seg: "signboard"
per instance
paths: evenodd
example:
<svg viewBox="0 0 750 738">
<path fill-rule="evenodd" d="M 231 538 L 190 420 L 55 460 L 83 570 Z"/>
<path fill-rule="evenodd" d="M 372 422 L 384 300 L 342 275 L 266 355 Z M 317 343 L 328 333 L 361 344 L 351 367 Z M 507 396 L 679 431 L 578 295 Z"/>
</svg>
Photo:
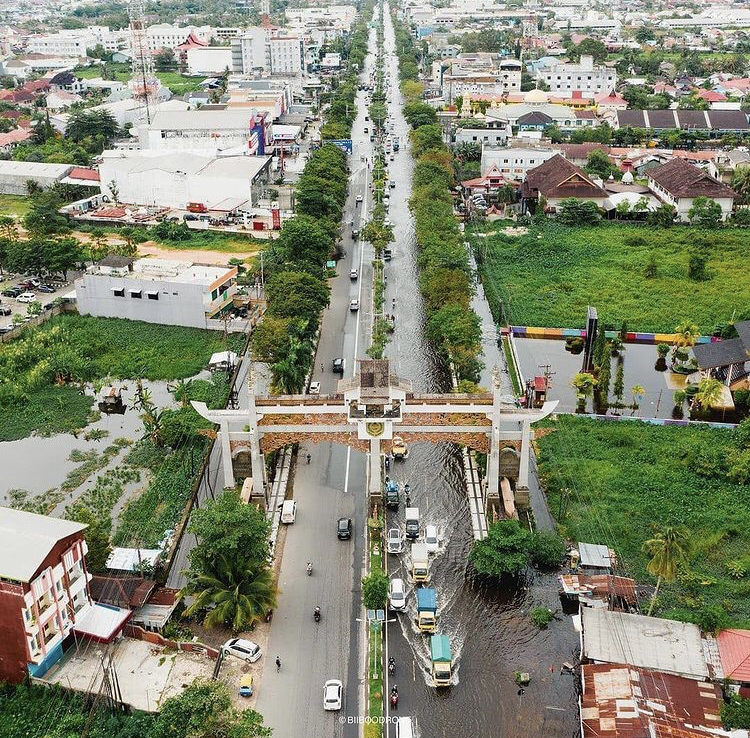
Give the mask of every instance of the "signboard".
<svg viewBox="0 0 750 738">
<path fill-rule="evenodd" d="M 324 142 L 329 143 L 337 146 L 347 154 L 351 155 L 353 150 L 352 143 L 352 139 L 345 139 L 343 140 L 332 140 Z"/>
<path fill-rule="evenodd" d="M 281 227 L 281 220 L 280 209 L 276 207 L 271 209 L 272 219 L 272 226 L 273 230 L 279 230 Z"/>
</svg>

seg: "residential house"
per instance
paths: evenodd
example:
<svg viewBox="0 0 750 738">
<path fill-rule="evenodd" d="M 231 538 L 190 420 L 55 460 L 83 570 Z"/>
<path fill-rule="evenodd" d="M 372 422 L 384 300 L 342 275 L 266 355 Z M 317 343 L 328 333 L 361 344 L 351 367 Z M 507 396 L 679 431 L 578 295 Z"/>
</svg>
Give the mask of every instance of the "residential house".
<svg viewBox="0 0 750 738">
<path fill-rule="evenodd" d="M 8 154 L 13 148 L 30 139 L 33 135 L 33 131 L 27 128 L 17 128 L 5 133 L 0 133 L 0 152 Z"/>
<path fill-rule="evenodd" d="M 605 190 L 580 168 L 576 166 L 559 154 L 554 154 L 543 163 L 528 172 L 522 186 L 522 207 L 525 212 L 534 213 L 541 197 L 545 200 L 547 208 L 553 212 L 565 199 L 572 198 L 593 202 L 603 208 L 608 197 Z"/>
<path fill-rule="evenodd" d="M 91 267 L 75 283 L 77 306 L 81 314 L 105 317 L 119 317 L 159 324 L 221 329 L 222 321 L 212 320 L 231 304 L 236 290 L 237 267 L 228 268 L 161 259 L 135 259 L 110 255 Z"/>
<path fill-rule="evenodd" d="M 0 506 L 0 679 L 16 684 L 23 681 L 27 674 L 41 676 L 62 657 L 64 641 L 72 634 L 109 642 L 120 632 L 129 616 L 129 612 L 97 605 L 91 598 L 85 558 L 88 549 L 83 533 L 87 525 Z"/>
<path fill-rule="evenodd" d="M 509 181 L 521 182 L 530 170 L 534 169 L 556 154 L 552 148 L 541 147 L 519 146 L 495 148 L 483 146 L 480 170 L 484 176 L 493 168 Z"/>
<path fill-rule="evenodd" d="M 617 74 L 613 68 L 603 65 L 595 65 L 592 56 L 582 55 L 578 63 L 558 63 L 552 66 L 537 71 L 537 79 L 544 82 L 551 92 L 571 95 L 575 92 L 580 92 L 583 97 L 594 98 L 600 95 L 609 93 L 614 90 L 617 84 Z"/>
<path fill-rule="evenodd" d="M 750 358 L 750 321 L 741 321 L 734 324 L 738 337 L 696 345 L 691 349 L 698 364 L 698 369 L 702 378 L 716 379 L 720 381 L 732 390 L 746 388 L 748 384 L 748 373 L 746 365 Z"/>
<path fill-rule="evenodd" d="M 689 221 L 689 213 L 695 199 L 702 196 L 712 199 L 721 206 L 723 221 L 731 215 L 735 199 L 737 195 L 731 188 L 706 172 L 681 158 L 676 157 L 657 167 L 648 171 L 648 186 L 655 195 L 664 202 L 674 206 L 679 220 Z"/>
</svg>

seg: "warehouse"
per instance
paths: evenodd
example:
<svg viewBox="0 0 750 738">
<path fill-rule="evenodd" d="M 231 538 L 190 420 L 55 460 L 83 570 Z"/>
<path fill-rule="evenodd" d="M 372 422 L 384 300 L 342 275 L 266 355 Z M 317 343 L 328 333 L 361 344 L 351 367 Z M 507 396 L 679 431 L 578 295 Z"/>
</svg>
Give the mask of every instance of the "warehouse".
<svg viewBox="0 0 750 738">
<path fill-rule="evenodd" d="M 27 195 L 28 191 L 27 182 L 33 182 L 43 189 L 49 188 L 66 176 L 74 167 L 69 164 L 26 162 L 7 160 L 0 160 L 0 194 Z"/>
<path fill-rule="evenodd" d="M 120 203 L 186 209 L 189 203 L 201 204 L 208 209 L 229 197 L 238 198 L 256 205 L 262 187 L 268 180 L 271 158 L 262 156 L 232 156 L 220 157 L 196 155 L 187 156 L 183 153 L 139 152 L 108 150 L 103 153 L 99 169 L 102 192 Z M 117 195 L 114 199 L 112 182 Z"/>
</svg>

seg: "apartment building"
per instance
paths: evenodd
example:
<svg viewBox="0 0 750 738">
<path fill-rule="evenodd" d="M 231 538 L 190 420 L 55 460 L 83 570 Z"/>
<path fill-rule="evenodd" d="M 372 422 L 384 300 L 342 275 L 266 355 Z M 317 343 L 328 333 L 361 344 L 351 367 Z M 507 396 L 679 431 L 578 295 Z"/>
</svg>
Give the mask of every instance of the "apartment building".
<svg viewBox="0 0 750 738">
<path fill-rule="evenodd" d="M 617 75 L 615 69 L 602 65 L 595 65 L 592 56 L 582 55 L 578 64 L 572 63 L 559 63 L 537 71 L 537 79 L 544 82 L 552 93 L 562 95 L 571 96 L 576 92 L 587 98 L 592 98 L 611 92 L 617 86 Z"/>
<path fill-rule="evenodd" d="M 121 630 L 131 613 L 116 608 L 105 609 L 91 600 L 88 583 L 91 577 L 86 568 L 85 556 L 88 550 L 83 535 L 86 525 L 71 521 L 0 507 L 0 679 L 13 683 L 21 683 L 27 675 L 41 676 L 62 657 L 64 640 L 73 633 L 98 640 L 109 641 Z"/>
<path fill-rule="evenodd" d="M 213 32 L 212 26 L 188 26 L 182 27 L 164 23 L 149 26 L 146 30 L 146 37 L 149 50 L 156 51 L 165 48 L 174 50 L 179 46 L 186 42 L 190 35 L 207 42 L 211 39 Z"/>
<path fill-rule="evenodd" d="M 460 54 L 449 63 L 442 77 L 443 100 L 451 105 L 457 97 L 484 95 L 501 95 L 519 92 L 521 87 L 522 62 L 514 58 L 499 58 L 496 54 L 484 53 Z"/>
<path fill-rule="evenodd" d="M 236 291 L 237 268 L 218 267 L 171 260 L 145 258 L 136 260 L 111 254 L 89 269 L 75 282 L 77 306 L 81 314 L 108 317 L 119 317 L 160 324 L 202 328 L 221 327 L 208 322 L 230 304 Z"/>
<path fill-rule="evenodd" d="M 300 74 L 304 69 L 304 60 L 305 56 L 303 40 L 299 37 L 293 36 L 276 36 L 269 39 L 269 48 L 270 70 L 272 74 L 281 74 L 293 75 Z"/>
<path fill-rule="evenodd" d="M 232 71 L 239 74 L 252 74 L 256 72 L 268 70 L 270 65 L 268 42 L 270 37 L 270 30 L 262 27 L 250 27 L 243 30 L 241 35 L 231 40 L 232 66 Z"/>
<path fill-rule="evenodd" d="M 512 180 L 522 181 L 528 172 L 554 156 L 557 152 L 550 148 L 519 147 L 499 148 L 483 146 L 480 169 L 483 175 L 491 169 L 495 170 L 501 174 L 507 179 Z"/>
</svg>

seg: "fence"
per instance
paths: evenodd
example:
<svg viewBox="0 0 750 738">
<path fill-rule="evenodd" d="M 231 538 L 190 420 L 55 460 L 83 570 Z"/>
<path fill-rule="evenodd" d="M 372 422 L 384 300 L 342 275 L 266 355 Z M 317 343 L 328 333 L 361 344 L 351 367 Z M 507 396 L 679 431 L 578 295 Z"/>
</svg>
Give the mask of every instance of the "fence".
<svg viewBox="0 0 750 738">
<path fill-rule="evenodd" d="M 73 303 L 65 302 L 44 310 L 37 316 L 17 326 L 10 332 L 0 335 L 0 343 L 7 343 L 21 336 L 25 330 L 42 325 L 50 319 L 62 313 L 77 313 L 77 308 Z"/>
<path fill-rule="evenodd" d="M 219 654 L 219 650 L 197 642 L 186 642 L 169 639 L 156 632 L 149 631 L 137 625 L 127 624 L 122 632 L 124 636 L 137 640 L 141 640 L 162 647 L 183 652 L 203 654 L 214 660 L 218 658 Z"/>
</svg>

